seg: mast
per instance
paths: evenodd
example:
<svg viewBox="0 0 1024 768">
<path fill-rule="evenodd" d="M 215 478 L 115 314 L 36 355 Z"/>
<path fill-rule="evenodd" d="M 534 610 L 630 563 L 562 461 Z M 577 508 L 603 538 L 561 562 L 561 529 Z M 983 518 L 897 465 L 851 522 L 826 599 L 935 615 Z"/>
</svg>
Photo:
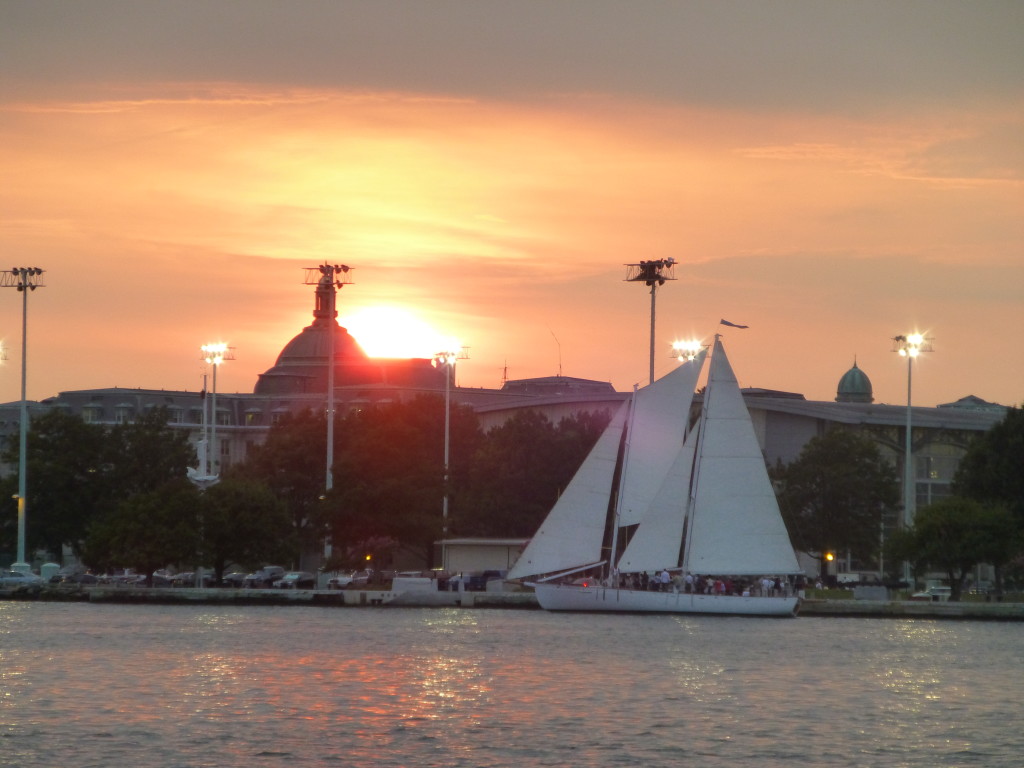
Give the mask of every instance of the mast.
<svg viewBox="0 0 1024 768">
<path fill-rule="evenodd" d="M 633 424 L 637 399 L 638 386 L 635 382 L 625 430 L 625 443 L 619 476 L 620 480 L 625 474 L 629 462 L 630 444 L 633 434 Z M 623 501 L 621 482 L 615 500 L 615 509 L 613 515 L 611 550 L 609 560 L 609 574 L 617 568 L 617 555 L 619 524 L 621 517 L 621 508 Z"/>
<path fill-rule="evenodd" d="M 714 361 L 712 360 L 709 370 L 708 382 L 702 400 L 700 418 L 694 428 L 698 430 L 697 445 L 695 450 L 693 468 L 691 476 L 689 493 L 684 514 L 684 533 L 685 539 L 684 550 L 681 565 L 684 574 L 689 572 L 689 566 L 690 552 L 693 542 L 691 519 L 695 504 L 697 487 L 699 483 L 701 460 L 703 452 L 709 403 L 713 393 L 712 383 L 713 379 Z M 715 333 L 713 347 L 717 347 L 721 335 Z"/>
</svg>

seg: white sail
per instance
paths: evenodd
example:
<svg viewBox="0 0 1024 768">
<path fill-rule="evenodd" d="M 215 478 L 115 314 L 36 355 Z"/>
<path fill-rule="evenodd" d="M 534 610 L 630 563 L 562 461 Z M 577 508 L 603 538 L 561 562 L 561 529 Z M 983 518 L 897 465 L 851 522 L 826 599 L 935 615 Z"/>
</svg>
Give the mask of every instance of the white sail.
<svg viewBox="0 0 1024 768">
<path fill-rule="evenodd" d="M 686 504 L 688 500 L 697 431 L 689 433 L 672 467 L 653 502 L 618 562 L 618 568 L 621 573 L 658 571 L 676 566 L 679 562 Z"/>
<path fill-rule="evenodd" d="M 800 573 L 800 569 L 786 530 L 755 433 L 735 377 L 720 341 L 716 340 L 711 362 L 694 479 L 694 487 L 685 566 L 691 572 L 705 574 L 755 575 Z"/>
<path fill-rule="evenodd" d="M 508 578 L 513 579 L 585 566 L 600 561 L 612 485 L 622 433 L 629 405 L 627 399 L 613 418 L 539 529 L 509 573 Z"/>
<path fill-rule="evenodd" d="M 624 467 L 619 489 L 618 524 L 621 527 L 640 523 L 648 513 L 652 503 L 673 466 L 681 449 L 688 424 L 693 393 L 706 356 L 706 349 L 701 349 L 697 356 L 636 393 L 636 402 L 630 418 Z"/>
</svg>

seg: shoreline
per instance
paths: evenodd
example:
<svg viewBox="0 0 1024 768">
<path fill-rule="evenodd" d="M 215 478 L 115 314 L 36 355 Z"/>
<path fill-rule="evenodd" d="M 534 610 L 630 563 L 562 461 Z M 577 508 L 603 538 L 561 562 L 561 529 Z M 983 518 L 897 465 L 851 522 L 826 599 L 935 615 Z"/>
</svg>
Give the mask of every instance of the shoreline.
<svg viewBox="0 0 1024 768">
<path fill-rule="evenodd" d="M 44 587 L 38 591 L 0 590 L 0 600 L 142 604 L 193 604 L 345 607 L 439 607 L 494 608 L 540 610 L 533 592 L 445 592 L 411 593 L 382 589 L 310 590 L 155 588 L 90 586 L 83 588 Z M 1024 603 L 983 602 L 934 602 L 883 600 L 840 600 L 811 598 L 801 601 L 800 617 L 915 618 L 974 620 L 1024 621 Z"/>
</svg>

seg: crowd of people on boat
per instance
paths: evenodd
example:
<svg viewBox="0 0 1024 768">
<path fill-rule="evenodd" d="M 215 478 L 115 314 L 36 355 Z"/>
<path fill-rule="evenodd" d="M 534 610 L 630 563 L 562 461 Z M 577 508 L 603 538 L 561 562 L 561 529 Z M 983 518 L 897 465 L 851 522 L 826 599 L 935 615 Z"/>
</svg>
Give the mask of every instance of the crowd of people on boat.
<svg viewBox="0 0 1024 768">
<path fill-rule="evenodd" d="M 801 594 L 806 586 L 805 576 L 766 576 L 758 578 L 703 575 L 670 570 L 666 568 L 658 572 L 619 573 L 615 571 L 604 579 L 582 578 L 575 581 L 582 584 L 599 582 L 604 586 L 631 590 L 727 596 L 760 597 L 788 597 Z"/>
</svg>

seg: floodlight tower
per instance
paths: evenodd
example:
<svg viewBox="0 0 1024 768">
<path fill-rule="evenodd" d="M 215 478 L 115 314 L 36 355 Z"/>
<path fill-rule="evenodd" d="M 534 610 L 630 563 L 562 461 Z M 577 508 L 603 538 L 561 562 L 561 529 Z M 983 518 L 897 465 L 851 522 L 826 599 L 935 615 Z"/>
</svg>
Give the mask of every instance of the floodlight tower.
<svg viewBox="0 0 1024 768">
<path fill-rule="evenodd" d="M 25 543 L 26 535 L 27 491 L 27 437 L 28 415 L 26 389 L 27 373 L 27 297 L 29 292 L 45 285 L 42 276 L 45 271 L 37 267 L 17 267 L 8 271 L 0 271 L 0 287 L 13 287 L 23 294 L 21 382 L 20 420 L 19 431 L 19 477 L 17 515 L 18 528 L 17 551 L 17 562 L 11 565 L 13 570 L 30 571 L 30 565 L 26 561 Z"/>
<path fill-rule="evenodd" d="M 656 293 L 658 287 L 662 285 L 668 280 L 675 280 L 674 270 L 676 262 L 674 258 L 646 261 L 641 261 L 635 264 L 627 264 L 627 274 L 625 280 L 629 282 L 641 282 L 651 288 L 650 355 L 650 383 L 654 382 L 655 317 Z"/>
<path fill-rule="evenodd" d="M 469 359 L 468 347 L 462 347 L 460 352 L 445 351 L 436 353 L 433 358 L 433 363 L 436 368 L 445 367 L 445 411 L 444 434 L 444 464 L 442 518 L 442 542 L 447 538 L 447 530 L 449 495 L 450 423 L 450 394 L 452 379 L 452 372 L 457 360 Z M 446 565 L 446 559 L 443 553 L 442 558 L 443 565 Z"/>
<path fill-rule="evenodd" d="M 913 525 L 916 499 L 916 486 L 912 449 L 912 375 L 913 361 L 923 352 L 931 352 L 933 339 L 916 332 L 910 334 L 893 336 L 893 350 L 901 356 L 907 358 L 907 401 L 905 433 L 904 480 L 904 504 L 902 526 L 906 528 Z M 909 580 L 909 562 L 905 566 L 905 575 Z"/>
<path fill-rule="evenodd" d="M 353 283 L 348 274 L 353 268 L 346 265 L 333 265 L 325 263 L 316 267 L 305 268 L 305 285 L 317 285 L 315 313 L 316 319 L 325 322 L 328 330 L 327 341 L 327 387 L 326 416 L 327 420 L 326 453 L 325 494 L 333 489 L 333 473 L 334 425 L 335 407 L 334 403 L 335 349 L 335 331 L 337 324 L 336 293 L 343 285 Z"/>
<path fill-rule="evenodd" d="M 673 352 L 671 356 L 681 362 L 685 362 L 694 360 L 704 345 L 699 341 L 691 340 L 673 342 L 672 346 Z"/>
<path fill-rule="evenodd" d="M 234 360 L 233 348 L 224 343 L 210 343 L 202 346 L 203 359 L 207 364 L 212 365 L 212 393 L 210 410 L 211 416 L 207 421 L 210 426 L 210 440 L 206 450 L 205 465 L 199 469 L 206 475 L 205 479 L 207 486 L 216 483 L 219 476 L 219 462 L 220 452 L 216 437 L 217 417 L 216 397 L 217 393 L 217 370 L 222 363 L 227 360 Z M 204 419 L 206 410 L 204 403 Z M 204 428 L 204 441 L 206 436 Z"/>
</svg>

